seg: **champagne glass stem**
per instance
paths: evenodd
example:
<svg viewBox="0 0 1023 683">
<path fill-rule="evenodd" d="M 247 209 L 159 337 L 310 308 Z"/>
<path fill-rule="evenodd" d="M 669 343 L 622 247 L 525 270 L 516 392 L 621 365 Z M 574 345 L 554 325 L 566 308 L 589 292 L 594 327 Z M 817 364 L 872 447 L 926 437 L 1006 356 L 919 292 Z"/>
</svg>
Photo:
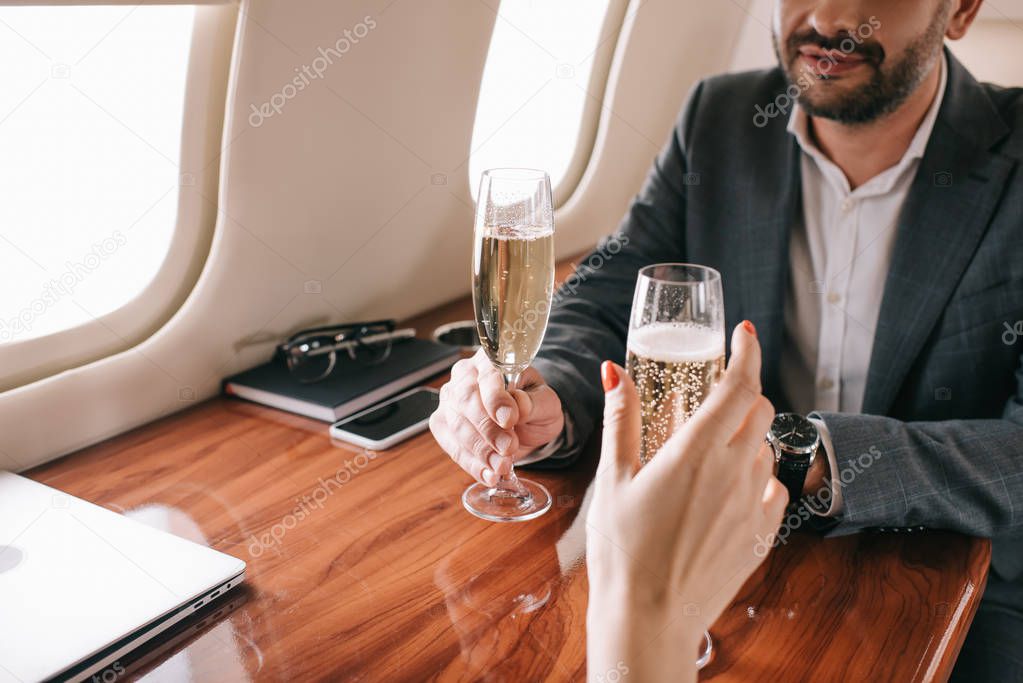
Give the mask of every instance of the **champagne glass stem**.
<svg viewBox="0 0 1023 683">
<path fill-rule="evenodd" d="M 514 461 L 508 475 L 500 475 L 497 484 L 492 488 L 496 492 L 502 491 L 511 492 L 518 496 L 531 496 L 530 492 L 519 482 L 514 470 Z M 502 375 L 506 390 L 510 393 L 518 388 L 521 375 L 521 371 L 502 371 Z"/>
<path fill-rule="evenodd" d="M 502 371 L 501 373 L 503 378 L 506 391 L 511 392 L 519 388 L 519 383 L 521 375 L 521 371 Z"/>
</svg>

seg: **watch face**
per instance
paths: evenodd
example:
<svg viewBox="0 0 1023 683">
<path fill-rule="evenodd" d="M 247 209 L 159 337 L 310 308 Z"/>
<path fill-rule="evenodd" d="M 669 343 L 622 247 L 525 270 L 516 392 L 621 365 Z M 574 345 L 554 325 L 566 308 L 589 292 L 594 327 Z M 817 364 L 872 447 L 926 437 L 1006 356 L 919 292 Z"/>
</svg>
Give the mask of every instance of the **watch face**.
<svg viewBox="0 0 1023 683">
<path fill-rule="evenodd" d="M 812 448 L 818 443 L 818 433 L 816 427 L 807 419 L 797 414 L 791 413 L 784 413 L 776 416 L 771 426 L 771 433 L 780 444 L 792 450 L 803 450 Z"/>
</svg>

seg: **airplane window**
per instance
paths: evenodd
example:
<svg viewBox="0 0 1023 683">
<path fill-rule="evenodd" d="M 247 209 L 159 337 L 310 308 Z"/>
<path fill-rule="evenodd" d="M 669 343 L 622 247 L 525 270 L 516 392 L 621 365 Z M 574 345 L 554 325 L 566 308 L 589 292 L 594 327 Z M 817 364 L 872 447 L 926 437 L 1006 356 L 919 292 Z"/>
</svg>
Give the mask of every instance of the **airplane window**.
<svg viewBox="0 0 1023 683">
<path fill-rule="evenodd" d="M 194 14 L 192 6 L 52 6 L 48 7 L 0 7 L 0 63 L 7 65 L 0 75 L 0 264 L 0 343 L 20 341 L 82 324 L 119 308 L 143 290 L 157 272 L 167 254 L 176 221 L 179 186 L 190 181 L 179 169 L 185 86 Z"/>
<path fill-rule="evenodd" d="M 556 202 L 565 198 L 581 173 L 581 167 L 569 178 L 573 159 L 583 130 L 584 114 L 599 115 L 603 89 L 595 89 L 590 82 L 598 46 L 608 47 L 617 37 L 602 31 L 611 0 L 501 0 L 483 74 L 472 139 L 472 153 L 468 166 L 471 192 L 475 198 L 482 170 L 493 167 L 518 166 L 544 169 L 550 174 Z M 572 187 L 564 187 L 564 181 L 571 181 Z"/>
</svg>

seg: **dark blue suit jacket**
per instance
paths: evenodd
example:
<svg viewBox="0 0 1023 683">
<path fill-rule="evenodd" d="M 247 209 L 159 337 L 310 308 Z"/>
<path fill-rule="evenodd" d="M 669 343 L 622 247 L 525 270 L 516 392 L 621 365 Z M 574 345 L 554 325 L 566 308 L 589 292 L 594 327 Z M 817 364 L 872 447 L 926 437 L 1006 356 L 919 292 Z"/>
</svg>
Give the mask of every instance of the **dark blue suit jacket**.
<svg viewBox="0 0 1023 683">
<path fill-rule="evenodd" d="M 1023 334 L 1023 247 L 1023 182 L 1019 163 L 1023 152 L 1023 91 L 979 84 L 949 53 L 947 90 L 927 148 L 900 216 L 870 363 L 862 414 L 821 414 L 832 436 L 840 468 L 858 471 L 843 487 L 844 511 L 831 533 L 849 533 L 871 527 L 926 527 L 950 529 L 994 539 L 993 569 L 1005 580 L 1023 576 Z M 589 437 L 602 411 L 598 367 L 604 358 L 622 362 L 637 269 L 655 262 L 692 262 L 712 266 L 722 273 L 728 327 L 748 318 L 756 324 L 764 352 L 763 391 L 780 411 L 786 408 L 778 371 L 781 346 L 785 342 L 783 305 L 789 272 L 788 241 L 792 227 L 801 219 L 800 148 L 786 129 L 788 114 L 754 120 L 754 115 L 788 87 L 780 69 L 712 77 L 696 85 L 671 136 L 611 242 L 598 249 L 560 294 L 536 366 L 558 393 L 575 427 L 573 448 Z"/>
</svg>

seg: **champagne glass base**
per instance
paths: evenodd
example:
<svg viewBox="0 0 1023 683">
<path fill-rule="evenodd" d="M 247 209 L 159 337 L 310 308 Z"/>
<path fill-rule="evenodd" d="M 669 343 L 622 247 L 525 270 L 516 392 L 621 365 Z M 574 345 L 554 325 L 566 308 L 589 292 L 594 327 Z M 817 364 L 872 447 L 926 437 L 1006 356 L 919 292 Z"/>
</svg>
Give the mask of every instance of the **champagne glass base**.
<svg viewBox="0 0 1023 683">
<path fill-rule="evenodd" d="M 462 497 L 463 506 L 475 516 L 492 522 L 518 522 L 532 520 L 542 515 L 549 510 L 552 504 L 551 495 L 544 486 L 531 480 L 518 478 L 518 482 L 526 492 L 526 496 L 476 483 L 465 490 Z"/>
<path fill-rule="evenodd" d="M 704 646 L 696 662 L 696 666 L 697 670 L 701 670 L 708 665 L 712 657 L 713 651 L 713 642 L 709 631 L 705 631 L 704 636 Z"/>
</svg>

